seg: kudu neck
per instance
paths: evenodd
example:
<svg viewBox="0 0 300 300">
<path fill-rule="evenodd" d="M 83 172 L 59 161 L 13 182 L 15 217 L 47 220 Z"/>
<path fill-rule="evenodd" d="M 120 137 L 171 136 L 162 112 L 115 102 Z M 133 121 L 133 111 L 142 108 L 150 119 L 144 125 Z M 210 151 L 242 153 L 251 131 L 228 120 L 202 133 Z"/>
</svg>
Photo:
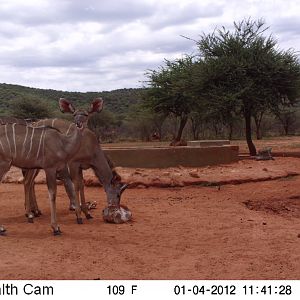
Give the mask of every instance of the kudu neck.
<svg viewBox="0 0 300 300">
<path fill-rule="evenodd" d="M 74 123 L 73 130 L 65 134 L 65 149 L 68 154 L 72 156 L 73 154 L 77 152 L 80 147 L 81 142 L 82 138 L 82 129 L 78 129 Z"/>
<path fill-rule="evenodd" d="M 104 154 L 104 153 L 99 146 L 96 150 L 96 151 L 92 165 L 92 167 L 95 173 L 99 180 L 103 185 L 105 189 L 105 190 L 111 185 L 111 181 L 113 177 L 113 173 L 112 169 L 107 160 L 107 159 Z"/>
</svg>

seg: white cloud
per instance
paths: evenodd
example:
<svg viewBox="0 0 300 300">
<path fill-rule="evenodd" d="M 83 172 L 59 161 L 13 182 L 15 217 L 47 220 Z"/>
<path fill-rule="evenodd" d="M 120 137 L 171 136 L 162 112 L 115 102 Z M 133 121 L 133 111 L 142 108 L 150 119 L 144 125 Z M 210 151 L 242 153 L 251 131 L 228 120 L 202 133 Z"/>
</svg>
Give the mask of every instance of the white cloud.
<svg viewBox="0 0 300 300">
<path fill-rule="evenodd" d="M 197 39 L 202 32 L 211 32 L 215 27 L 222 26 L 231 27 L 234 20 L 241 20 L 246 17 L 256 18 L 264 18 L 279 42 L 279 47 L 300 49 L 298 40 L 300 32 L 298 13 L 300 6 L 299 1 L 263 0 L 230 1 L 222 0 L 187 0 L 183 1 L 175 0 L 59 0 L 2 0 L 0 8 L 0 81 L 44 88 L 85 91 L 94 91 L 109 90 L 117 88 L 141 86 L 147 69 L 154 69 L 163 63 L 164 58 L 170 59 L 196 51 L 194 43 L 181 37 L 182 35 Z"/>
</svg>

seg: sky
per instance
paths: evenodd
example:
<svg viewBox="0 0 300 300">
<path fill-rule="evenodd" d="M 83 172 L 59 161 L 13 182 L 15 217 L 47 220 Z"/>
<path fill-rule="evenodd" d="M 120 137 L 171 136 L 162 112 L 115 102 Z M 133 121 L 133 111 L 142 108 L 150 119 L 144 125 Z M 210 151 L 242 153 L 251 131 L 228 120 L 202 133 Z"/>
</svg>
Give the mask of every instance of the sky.
<svg viewBox="0 0 300 300">
<path fill-rule="evenodd" d="M 284 0 L 149 0 L 0 0 L 0 83 L 18 84 L 32 87 L 82 92 L 91 91 L 99 92 L 123 88 L 133 88 L 145 86 L 146 71 L 158 69 L 166 59 L 172 60 L 181 57 L 185 54 L 195 54 L 197 50 L 194 42 L 181 36 L 186 36 L 197 41 L 202 33 L 207 34 L 220 27 L 232 28 L 233 21 L 239 21 L 245 18 L 259 19 L 263 18 L 278 43 L 280 49 L 292 48 L 300 52 L 300 1 Z"/>
</svg>

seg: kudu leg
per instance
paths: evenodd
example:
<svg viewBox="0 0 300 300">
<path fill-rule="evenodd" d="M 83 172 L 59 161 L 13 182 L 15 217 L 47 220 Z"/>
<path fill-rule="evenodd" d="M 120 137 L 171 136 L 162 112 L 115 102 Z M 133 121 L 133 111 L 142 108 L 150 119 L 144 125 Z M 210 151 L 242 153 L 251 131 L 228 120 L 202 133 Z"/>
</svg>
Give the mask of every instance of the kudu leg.
<svg viewBox="0 0 300 300">
<path fill-rule="evenodd" d="M 28 220 L 29 223 L 33 223 L 33 220 L 35 216 L 39 216 L 41 213 L 38 208 L 38 206 L 36 200 L 35 192 L 34 187 L 34 180 L 40 171 L 37 169 L 31 169 L 29 170 L 23 170 L 24 181 L 25 201 L 25 206 L 26 216 Z"/>
<path fill-rule="evenodd" d="M 33 182 L 30 192 L 31 197 L 32 201 L 31 206 L 31 210 L 34 214 L 35 217 L 38 217 L 42 215 L 42 213 L 38 206 L 36 199 L 35 188 L 35 183 Z"/>
<path fill-rule="evenodd" d="M 56 208 L 56 195 L 57 191 L 56 176 L 56 170 L 50 169 L 46 169 L 48 170 L 45 170 L 48 189 L 50 202 L 51 220 L 51 226 L 53 230 L 53 234 L 56 235 L 60 235 L 61 233 L 60 229 L 57 223 Z"/>
<path fill-rule="evenodd" d="M 70 202 L 69 206 L 69 210 L 75 211 L 76 207 L 75 200 L 76 195 L 75 194 L 74 186 L 71 179 L 70 175 L 66 167 L 63 170 L 59 171 L 57 175 L 57 179 L 62 180 L 67 194 L 69 198 Z"/>
<path fill-rule="evenodd" d="M 83 221 L 81 215 L 81 211 L 79 197 L 75 190 L 74 185 L 72 181 L 71 176 L 67 168 L 62 169 L 64 170 L 59 171 L 58 175 L 58 179 L 62 180 L 64 184 L 65 189 L 70 200 L 70 204 L 69 209 L 71 210 L 75 210 L 76 215 L 78 224 L 83 224 Z"/>
<path fill-rule="evenodd" d="M 78 186 L 80 194 L 81 206 L 81 208 L 87 219 L 91 219 L 93 218 L 88 209 L 86 203 L 84 191 L 84 187 L 83 174 L 82 169 L 79 169 L 78 180 Z"/>
<path fill-rule="evenodd" d="M 33 179 L 30 190 L 30 193 L 31 213 L 32 211 L 35 217 L 38 217 L 43 214 L 42 213 L 38 206 L 36 198 L 35 189 L 35 182 Z M 40 171 L 39 169 L 36 169 L 35 175 L 34 177 L 36 178 Z"/>
<path fill-rule="evenodd" d="M 2 180 L 5 175 L 9 170 L 11 165 L 11 162 L 3 161 L 1 161 L 0 164 L 0 182 L 2 182 Z M 0 235 L 4 235 L 5 234 L 6 230 L 3 225 L 0 224 Z"/>
<path fill-rule="evenodd" d="M 80 164 L 75 163 L 73 163 L 69 165 L 69 169 L 71 178 L 74 185 L 75 191 L 75 198 L 79 205 L 80 205 L 79 196 L 79 192 L 82 197 L 81 186 L 82 184 L 83 186 L 82 171 L 79 165 Z M 80 212 L 83 211 L 87 219 L 88 219 L 92 218 L 88 211 L 88 210 L 85 203 L 85 198 L 81 199 L 81 204 Z M 78 221 L 78 216 L 77 219 Z M 82 218 L 81 221 L 82 223 Z"/>
</svg>

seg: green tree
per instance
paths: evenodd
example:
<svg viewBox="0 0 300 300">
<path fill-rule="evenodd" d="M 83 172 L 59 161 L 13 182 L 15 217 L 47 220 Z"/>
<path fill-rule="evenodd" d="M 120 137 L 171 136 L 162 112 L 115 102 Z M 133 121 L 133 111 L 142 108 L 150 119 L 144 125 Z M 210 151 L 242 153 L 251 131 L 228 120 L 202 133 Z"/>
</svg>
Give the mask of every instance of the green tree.
<svg viewBox="0 0 300 300">
<path fill-rule="evenodd" d="M 254 21 L 248 19 L 234 24 L 234 31 L 229 31 L 224 28 L 217 30 L 212 33 L 207 35 L 203 34 L 197 43 L 204 71 L 201 78 L 201 87 L 205 85 L 205 95 L 210 104 L 224 111 L 233 112 L 233 117 L 236 113 L 242 115 L 245 121 L 246 132 L 245 133 L 250 155 L 256 155 L 256 149 L 252 140 L 251 119 L 260 112 L 268 110 L 276 111 L 283 103 L 294 104 L 297 100 L 299 93 L 300 67 L 296 54 L 292 50 L 282 51 L 278 49 L 276 40 L 270 35 L 264 37 L 267 28 L 262 20 Z"/>
<path fill-rule="evenodd" d="M 116 132 L 116 130 L 120 124 L 119 123 L 116 118 L 115 114 L 114 114 L 108 110 L 104 110 L 99 114 L 94 114 L 90 117 L 88 122 L 88 126 L 96 135 L 99 141 L 101 139 L 105 141 L 110 141 L 114 140 Z"/>
<path fill-rule="evenodd" d="M 193 77 L 194 67 L 194 62 L 192 56 L 184 56 L 186 57 L 173 61 L 165 60 L 165 65 L 161 66 L 159 70 L 154 70 L 150 71 L 146 74 L 149 80 L 149 88 L 146 92 L 146 104 L 155 112 L 167 116 L 172 115 L 180 119 L 177 133 L 173 142 L 177 142 L 181 140 L 183 132 L 188 120 L 190 114 L 193 110 L 196 102 L 195 95 L 193 92 L 191 78 Z"/>
<path fill-rule="evenodd" d="M 150 108 L 141 103 L 142 104 L 137 104 L 132 106 L 129 112 L 126 117 L 126 121 L 127 127 L 133 137 L 138 137 L 142 140 L 147 141 L 151 141 L 153 133 L 157 133 L 160 138 L 162 135 L 162 127 L 166 118 L 163 114 L 153 112 Z"/>
<path fill-rule="evenodd" d="M 40 99 L 40 98 L 32 96 L 31 97 L 25 96 L 20 96 L 11 101 L 10 106 L 10 114 L 15 117 L 25 119 L 33 119 L 33 120 L 46 118 L 52 116 L 53 112 L 49 106 L 45 101 Z"/>
<path fill-rule="evenodd" d="M 276 117 L 277 120 L 279 120 L 283 128 L 284 132 L 285 135 L 289 135 L 291 130 L 291 129 L 296 122 L 297 120 L 296 110 L 294 107 L 288 106 L 284 106 L 280 109 L 277 109 L 274 113 Z"/>
</svg>

